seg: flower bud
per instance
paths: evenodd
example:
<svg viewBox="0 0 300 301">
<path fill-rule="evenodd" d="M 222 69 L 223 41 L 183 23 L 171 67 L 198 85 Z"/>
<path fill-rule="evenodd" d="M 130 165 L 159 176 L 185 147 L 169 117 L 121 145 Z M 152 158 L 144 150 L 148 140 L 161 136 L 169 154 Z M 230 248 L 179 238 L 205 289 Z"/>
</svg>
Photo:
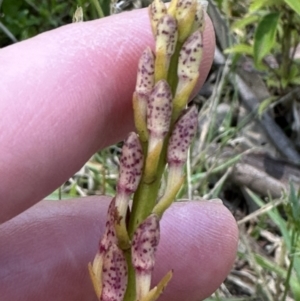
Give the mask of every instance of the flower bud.
<svg viewBox="0 0 300 301">
<path fill-rule="evenodd" d="M 154 179 L 156 175 L 159 160 L 165 137 L 169 130 L 172 112 L 172 96 L 170 88 L 168 84 L 165 80 L 160 80 L 155 86 L 150 96 L 148 105 L 147 114 L 147 126 L 149 134 L 148 145 L 148 152 L 146 161 L 145 165 L 144 178 L 145 183 L 151 183 Z"/>
<path fill-rule="evenodd" d="M 94 259 L 92 264 L 89 264 L 89 271 L 96 294 L 99 299 L 102 289 L 102 277 L 103 263 L 105 254 L 111 245 L 117 243 L 117 241 L 114 224 L 115 206 L 115 199 L 112 199 L 108 209 L 107 217 L 107 221 L 105 227 L 105 232 L 102 238 L 99 243 L 99 248 L 97 253 Z"/>
<path fill-rule="evenodd" d="M 172 112 L 172 94 L 170 88 L 168 84 L 165 80 L 160 80 L 162 81 L 157 82 L 150 96 L 148 105 L 147 114 L 147 125 L 151 140 L 151 144 L 149 140 L 149 148 L 150 152 L 155 145 L 154 141 L 158 140 L 163 139 L 169 131 L 171 114 Z"/>
<path fill-rule="evenodd" d="M 186 105 L 191 93 L 195 86 L 197 82 L 199 75 L 199 69 L 202 56 L 202 47 L 203 49 L 202 40 L 202 34 L 198 31 L 196 31 L 188 38 L 181 49 L 178 64 L 178 85 L 176 91 L 174 100 L 174 104 L 173 121 L 175 121 L 182 110 Z"/>
<path fill-rule="evenodd" d="M 154 36 L 156 35 L 157 27 L 157 25 L 160 19 L 166 14 L 167 10 L 165 5 L 163 1 L 159 0 L 154 0 L 149 6 L 149 14 L 151 23 L 152 31 Z"/>
<path fill-rule="evenodd" d="M 187 159 L 187 152 L 191 142 L 195 134 L 197 127 L 197 110 L 195 106 L 193 106 L 186 110 L 175 124 L 173 131 L 169 140 L 168 151 L 167 150 L 168 173 L 167 184 L 163 195 L 154 208 L 152 212 L 161 217 L 166 209 L 171 205 L 175 198 L 182 185 L 184 180 L 183 171 L 183 167 Z"/>
<path fill-rule="evenodd" d="M 147 106 L 149 96 L 154 86 L 154 56 L 152 52 L 148 46 L 144 51 L 139 61 L 137 76 L 136 88 L 134 93 L 133 100 L 133 104 L 135 124 L 136 127 L 141 140 L 141 141 L 146 142 L 148 139 L 148 134 L 146 122 Z"/>
<path fill-rule="evenodd" d="M 129 135 L 123 146 L 122 150 L 122 154 L 120 160 L 120 165 L 119 178 L 117 186 L 117 194 L 115 198 L 115 213 L 114 218 L 116 234 L 118 239 L 118 245 L 123 249 L 127 249 L 130 244 L 125 221 L 129 202 L 131 194 L 136 190 L 140 181 L 142 172 L 143 164 L 143 157 L 142 148 L 139 140 L 136 134 L 133 132 L 129 134 Z"/>
<path fill-rule="evenodd" d="M 167 77 L 170 61 L 175 49 L 177 41 L 177 22 L 172 16 L 168 15 L 164 15 L 159 21 L 157 25 L 157 30 L 155 38 L 156 38 L 156 49 L 155 54 L 156 52 L 155 69 L 155 80 L 156 82 L 162 79 L 166 79 Z"/>
<path fill-rule="evenodd" d="M 177 1 L 176 14 L 176 19 L 178 23 L 178 41 L 183 43 L 186 39 L 191 33 L 195 18 L 195 16 L 197 8 L 197 0 L 179 0 Z"/>
<path fill-rule="evenodd" d="M 143 159 L 142 148 L 139 140 L 136 134 L 133 132 L 129 134 L 129 135 L 123 146 L 120 161 L 120 165 L 119 178 L 117 186 L 117 194 L 123 193 L 129 196 L 136 190 L 140 180 L 142 171 L 143 163 Z M 116 206 L 118 206 L 118 202 L 116 199 Z"/>
<path fill-rule="evenodd" d="M 191 142 L 195 134 L 197 127 L 197 118 L 198 114 L 197 109 L 194 105 L 186 110 L 175 124 L 174 128 L 169 141 L 167 156 L 167 161 L 170 167 L 174 165 L 178 165 L 183 166 L 187 159 L 187 152 Z"/>
<path fill-rule="evenodd" d="M 203 32 L 205 27 L 205 16 L 204 11 L 206 11 L 208 4 L 208 2 L 204 0 L 199 1 L 199 0 L 197 2 L 197 8 L 195 16 L 194 24 L 193 25 L 192 32 L 197 31 Z"/>
<path fill-rule="evenodd" d="M 155 259 L 155 255 L 160 236 L 159 224 L 159 220 L 156 214 L 152 214 L 147 218 L 140 224 L 136 230 L 133 235 L 131 253 L 132 251 L 132 263 L 136 271 L 136 280 L 137 300 L 139 300 L 149 292 L 150 288 L 152 271 L 154 267 Z"/>
<path fill-rule="evenodd" d="M 116 244 L 112 244 L 107 251 L 104 257 L 103 265 L 102 278 L 102 290 L 101 294 L 100 301 L 123 301 L 127 286 L 127 265 L 125 257 L 122 251 L 118 248 Z"/>
</svg>

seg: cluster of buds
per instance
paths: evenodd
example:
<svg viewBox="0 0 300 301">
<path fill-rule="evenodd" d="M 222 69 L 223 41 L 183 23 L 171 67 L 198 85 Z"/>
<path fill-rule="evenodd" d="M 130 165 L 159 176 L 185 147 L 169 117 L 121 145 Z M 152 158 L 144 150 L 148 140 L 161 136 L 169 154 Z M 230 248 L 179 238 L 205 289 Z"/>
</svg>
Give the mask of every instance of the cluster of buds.
<svg viewBox="0 0 300 301">
<path fill-rule="evenodd" d="M 159 222 L 164 212 L 174 200 L 184 181 L 184 168 L 187 158 L 187 152 L 197 128 L 197 107 L 187 107 L 188 101 L 199 77 L 199 68 L 202 56 L 202 36 L 204 28 L 204 12 L 203 3 L 193 0 L 172 0 L 168 9 L 161 0 L 154 0 L 149 9 L 151 25 L 156 44 L 154 54 L 149 47 L 143 52 L 138 65 L 137 80 L 133 98 L 134 117 L 137 134 L 131 132 L 123 146 L 116 195 L 109 206 L 104 236 L 100 241 L 98 251 L 92 264 L 89 264 L 89 271 L 98 299 L 102 301 L 139 301 L 156 300 L 162 292 L 172 276 L 171 270 L 155 287 L 151 289 L 151 278 L 155 262 L 155 255 L 160 236 Z M 163 193 L 159 195 L 161 179 L 166 172 L 167 181 Z M 134 194 L 132 207 L 129 202 Z"/>
</svg>

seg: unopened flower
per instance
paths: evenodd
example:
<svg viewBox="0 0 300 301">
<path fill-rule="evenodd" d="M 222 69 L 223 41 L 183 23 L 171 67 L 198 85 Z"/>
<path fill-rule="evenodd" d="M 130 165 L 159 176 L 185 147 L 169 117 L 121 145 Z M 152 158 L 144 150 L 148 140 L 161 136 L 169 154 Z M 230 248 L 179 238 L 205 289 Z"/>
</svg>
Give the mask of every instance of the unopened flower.
<svg viewBox="0 0 300 301">
<path fill-rule="evenodd" d="M 205 16 L 204 12 L 206 11 L 208 4 L 208 2 L 204 0 L 199 1 L 199 0 L 197 2 L 197 8 L 195 16 L 195 20 L 193 25 L 192 32 L 197 31 L 203 32 L 205 27 Z"/>
<path fill-rule="evenodd" d="M 165 210 L 170 206 L 177 194 L 183 183 L 184 178 L 183 171 L 183 167 L 187 159 L 187 155 L 188 149 L 195 134 L 197 127 L 197 110 L 195 106 L 193 106 L 186 110 L 179 119 L 174 126 L 169 142 L 167 154 L 168 170 L 168 174 L 167 183 L 165 191 L 163 195 L 156 205 L 153 210 L 154 213 L 161 217 Z"/>
<path fill-rule="evenodd" d="M 95 291 L 99 299 L 103 287 L 102 280 L 102 275 L 104 258 L 107 251 L 112 244 L 117 244 L 117 240 L 115 230 L 114 224 L 115 206 L 115 199 L 112 199 L 108 209 L 106 225 L 105 226 L 105 231 L 103 236 L 99 243 L 99 247 L 96 255 L 92 264 L 89 264 L 89 268 L 90 276 L 92 280 Z"/>
<path fill-rule="evenodd" d="M 105 254 L 103 263 L 102 278 L 102 290 L 101 294 L 100 301 L 123 301 L 127 286 L 127 266 L 126 259 L 124 255 L 122 250 L 118 248 L 116 244 L 112 244 L 109 248 Z"/>
<path fill-rule="evenodd" d="M 168 71 L 170 63 L 171 58 L 175 50 L 177 39 L 178 32 L 177 31 L 177 22 L 172 16 L 168 15 L 164 15 L 158 22 L 157 26 L 156 35 L 156 49 L 155 72 L 155 80 L 156 82 L 162 79 L 167 79 Z"/>
<path fill-rule="evenodd" d="M 195 134 L 197 128 L 198 112 L 196 107 L 192 106 L 183 112 L 181 116 L 174 126 L 169 142 L 167 156 L 167 161 L 170 169 L 173 166 L 180 166 L 182 167 L 185 163 L 187 159 L 187 155 L 188 149 Z"/>
<path fill-rule="evenodd" d="M 197 8 L 197 1 L 187 0 L 179 0 L 177 1 L 176 12 L 176 19 L 178 23 L 178 41 L 183 43 L 186 39 L 191 33 L 193 25 L 195 20 L 195 16 Z"/>
<path fill-rule="evenodd" d="M 199 67 L 202 56 L 203 45 L 202 44 L 202 34 L 200 31 L 196 31 L 188 38 L 181 49 L 178 64 L 178 82 L 173 105 L 174 103 L 173 121 L 176 120 L 182 109 L 184 109 L 190 96 L 192 91 L 196 85 L 199 75 Z"/>
<path fill-rule="evenodd" d="M 125 224 L 126 215 L 131 194 L 136 190 L 140 181 L 142 172 L 143 164 L 143 158 L 142 147 L 138 138 L 136 134 L 132 132 L 129 135 L 123 146 L 120 161 L 120 166 L 119 177 L 117 185 L 117 193 L 115 199 L 115 227 L 119 245 L 122 248 L 127 248 L 129 245 L 129 240 L 126 228 L 126 222 Z"/>
<path fill-rule="evenodd" d="M 160 236 L 159 223 L 158 215 L 152 214 L 142 222 L 138 227 L 134 233 L 132 241 L 132 246 L 131 250 L 132 256 L 132 264 L 135 269 L 136 273 L 136 293 L 137 301 L 141 299 L 149 292 L 150 288 L 152 271 L 154 267 L 155 259 L 155 255 Z"/>
<path fill-rule="evenodd" d="M 141 140 L 141 141 L 146 142 L 148 139 L 147 122 L 146 118 L 147 112 L 147 105 L 150 94 L 154 86 L 154 56 L 150 48 L 148 46 L 144 51 L 139 61 L 136 86 L 135 91 L 133 97 L 133 102 L 135 125 L 136 127 Z"/>
<path fill-rule="evenodd" d="M 166 14 L 167 10 L 165 5 L 163 1 L 159 0 L 155 0 L 150 4 L 149 9 L 149 13 L 152 30 L 154 37 L 156 34 L 158 21 Z"/>
<path fill-rule="evenodd" d="M 155 176 L 164 140 L 169 130 L 172 112 L 172 94 L 170 88 L 168 84 L 165 80 L 161 80 L 157 82 L 150 96 L 147 111 L 147 126 L 149 134 L 148 145 L 148 150 L 146 162 L 145 167 L 145 182 L 151 182 Z"/>
</svg>

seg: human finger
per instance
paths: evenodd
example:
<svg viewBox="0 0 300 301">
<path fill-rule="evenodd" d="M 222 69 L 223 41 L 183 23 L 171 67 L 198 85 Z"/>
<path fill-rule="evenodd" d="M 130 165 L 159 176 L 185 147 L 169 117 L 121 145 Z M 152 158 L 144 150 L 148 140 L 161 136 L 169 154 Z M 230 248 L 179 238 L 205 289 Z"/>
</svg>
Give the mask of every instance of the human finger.
<svg viewBox="0 0 300 301">
<path fill-rule="evenodd" d="M 92 261 L 97 249 L 98 243 L 104 228 L 109 198 L 105 197 L 90 197 L 82 199 L 61 201 L 60 202 L 46 201 L 41 202 L 15 218 L 0 226 L 0 281 L 1 301 L 8 301 L 15 300 L 34 301 L 46 300 L 67 301 L 96 300 L 89 277 L 87 267 L 88 262 Z M 161 238 L 157 253 L 153 284 L 157 283 L 171 268 L 174 272 L 174 276 L 160 300 L 165 301 L 192 301 L 201 300 L 209 296 L 221 283 L 229 272 L 234 260 L 237 246 L 237 230 L 235 221 L 229 211 L 222 204 L 207 202 L 180 202 L 172 205 L 170 209 L 165 213 L 161 223 Z"/>
<path fill-rule="evenodd" d="M 95 21 L 72 24 L 44 33 L 26 41 L 1 49 L 0 54 L 0 93 L 1 97 L 0 106 L 1 117 L 0 122 L 0 164 L 1 168 L 0 185 L 0 223 L 12 218 L 46 196 L 73 175 L 90 157 L 98 149 L 120 140 L 133 128 L 131 98 L 135 83 L 138 58 L 146 46 L 154 46 L 146 9 L 121 14 Z M 199 83 L 203 82 L 208 72 L 213 59 L 214 37 L 211 23 L 208 18 L 204 36 L 204 52 Z"/>
</svg>

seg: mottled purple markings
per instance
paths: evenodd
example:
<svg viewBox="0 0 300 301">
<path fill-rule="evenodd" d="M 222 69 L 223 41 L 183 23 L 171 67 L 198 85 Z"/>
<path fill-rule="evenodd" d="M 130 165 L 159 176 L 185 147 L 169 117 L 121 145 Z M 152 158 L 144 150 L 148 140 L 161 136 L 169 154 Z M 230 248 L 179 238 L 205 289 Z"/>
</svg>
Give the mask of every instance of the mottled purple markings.
<svg viewBox="0 0 300 301">
<path fill-rule="evenodd" d="M 198 0 L 197 2 L 197 9 L 196 11 L 194 24 L 193 28 L 194 30 L 198 30 L 202 31 L 204 28 L 204 10 L 200 2 Z"/>
<path fill-rule="evenodd" d="M 142 54 L 142 55 L 139 61 L 137 76 L 136 89 L 135 91 L 139 94 L 144 94 L 148 95 L 151 91 L 154 85 L 154 56 L 150 48 L 148 47 L 147 47 Z"/>
<path fill-rule="evenodd" d="M 143 159 L 142 148 L 140 142 L 136 133 L 132 132 L 129 135 L 123 146 L 122 150 L 122 154 L 120 160 L 120 165 L 119 178 L 117 186 L 117 193 L 123 193 L 127 195 L 132 194 L 136 190 L 140 180 L 142 171 L 143 163 Z"/>
<path fill-rule="evenodd" d="M 117 240 L 115 230 L 114 224 L 115 206 L 115 199 L 113 198 L 109 206 L 107 216 L 107 221 L 105 227 L 105 232 L 103 236 L 103 237 L 99 243 L 99 250 L 100 254 L 104 254 L 107 250 L 111 244 L 117 244 Z"/>
<path fill-rule="evenodd" d="M 171 115 L 172 111 L 172 94 L 170 88 L 168 84 L 165 80 L 161 80 L 156 83 L 150 96 L 148 104 L 147 115 L 147 126 L 149 133 L 157 138 L 164 138 L 169 131 Z"/>
<path fill-rule="evenodd" d="M 104 257 L 103 267 L 102 274 L 102 291 L 100 301 L 123 301 L 124 296 L 126 291 L 127 283 L 127 265 L 125 257 L 122 251 L 118 248 L 116 244 L 112 244 L 109 248 Z"/>
<path fill-rule="evenodd" d="M 167 160 L 169 165 L 181 165 L 185 163 L 187 158 L 187 152 L 191 142 L 195 134 L 197 127 L 198 114 L 197 109 L 194 105 L 186 110 L 184 112 L 179 118 L 175 125 L 169 141 L 167 156 Z"/>
<path fill-rule="evenodd" d="M 132 240 L 132 246 L 131 250 L 132 254 L 132 263 L 135 269 L 140 272 L 147 273 L 151 272 L 153 269 L 155 261 L 155 254 L 159 241 L 160 235 L 159 222 L 158 215 L 152 214 L 147 218 L 139 225 L 134 234 Z"/>
<path fill-rule="evenodd" d="M 161 51 L 165 52 L 168 58 L 170 58 L 174 52 L 177 40 L 177 23 L 175 19 L 171 16 L 169 15 L 164 15 L 159 21 L 157 25 L 156 40 L 156 52 Z"/>
<path fill-rule="evenodd" d="M 181 78 L 188 79 L 192 80 L 195 74 L 198 74 L 199 67 L 202 55 L 202 34 L 198 31 L 196 31 L 187 39 L 182 48 L 180 52 L 178 64 L 178 77 Z"/>
<path fill-rule="evenodd" d="M 183 16 L 189 14 L 189 8 L 192 6 L 193 2 L 189 0 L 179 0 L 177 3 L 176 8 L 177 6 L 176 13 L 176 18 L 179 19 Z"/>
<path fill-rule="evenodd" d="M 151 23 L 152 28 L 154 35 L 156 34 L 156 30 L 158 21 L 167 13 L 167 10 L 165 4 L 160 0 L 156 0 L 152 2 L 152 3 L 149 7 L 149 12 Z"/>
</svg>

